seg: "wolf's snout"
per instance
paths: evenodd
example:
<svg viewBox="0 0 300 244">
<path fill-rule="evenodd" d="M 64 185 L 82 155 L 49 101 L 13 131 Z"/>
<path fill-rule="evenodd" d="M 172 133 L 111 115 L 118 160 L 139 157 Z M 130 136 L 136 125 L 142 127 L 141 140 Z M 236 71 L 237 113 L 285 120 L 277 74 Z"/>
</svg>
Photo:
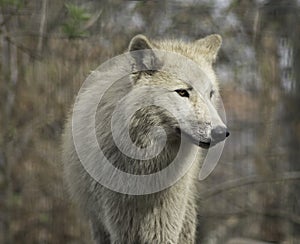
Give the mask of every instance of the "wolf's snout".
<svg viewBox="0 0 300 244">
<path fill-rule="evenodd" d="M 230 134 L 226 127 L 220 126 L 218 126 L 214 128 L 211 131 L 211 135 L 212 141 L 217 142 L 223 141 L 224 139 L 230 135 Z"/>
</svg>

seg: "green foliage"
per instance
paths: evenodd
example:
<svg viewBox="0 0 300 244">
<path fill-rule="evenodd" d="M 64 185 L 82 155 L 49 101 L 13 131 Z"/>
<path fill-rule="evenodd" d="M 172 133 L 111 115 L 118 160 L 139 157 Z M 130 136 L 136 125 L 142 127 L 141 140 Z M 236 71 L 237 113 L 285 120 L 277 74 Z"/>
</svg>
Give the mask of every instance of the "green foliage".
<svg viewBox="0 0 300 244">
<path fill-rule="evenodd" d="M 22 206 L 22 196 L 18 193 L 13 193 L 7 200 L 9 206 L 14 207 L 18 207 Z"/>
<path fill-rule="evenodd" d="M 0 6 L 5 7 L 12 7 L 21 8 L 23 5 L 24 4 L 22 0 L 0 0 Z"/>
<path fill-rule="evenodd" d="M 68 17 L 67 21 L 63 24 L 63 29 L 62 27 L 63 32 L 69 39 L 80 38 L 88 36 L 88 32 L 84 29 L 84 24 L 90 19 L 91 15 L 83 8 L 79 6 L 72 4 L 65 4 L 66 7 L 68 12 Z"/>
</svg>

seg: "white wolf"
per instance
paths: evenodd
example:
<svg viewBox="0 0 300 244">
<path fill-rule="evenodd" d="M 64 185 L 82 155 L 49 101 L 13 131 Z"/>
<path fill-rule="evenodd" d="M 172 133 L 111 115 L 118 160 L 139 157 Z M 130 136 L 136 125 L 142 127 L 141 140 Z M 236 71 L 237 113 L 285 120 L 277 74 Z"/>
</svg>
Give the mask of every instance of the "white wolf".
<svg viewBox="0 0 300 244">
<path fill-rule="evenodd" d="M 70 116 L 66 124 L 63 139 L 63 160 L 66 180 L 71 195 L 91 221 L 92 232 L 95 242 L 99 244 L 106 243 L 122 244 L 135 243 L 143 244 L 162 243 L 184 244 L 195 243 L 197 218 L 196 193 L 196 179 L 202 163 L 202 152 L 226 138 L 229 134 L 216 109 L 219 97 L 218 86 L 212 66 L 222 42 L 220 35 L 211 35 L 191 43 L 176 40 L 164 41 L 149 41 L 143 34 L 133 37 L 129 45 L 129 54 L 131 59 L 129 75 L 114 82 L 99 101 L 100 94 L 106 85 L 110 75 L 120 71 L 122 67 L 111 62 L 102 70 L 93 72 L 88 78 L 89 83 L 78 97 L 73 112 L 81 115 L 75 119 L 78 126 L 74 130 L 74 117 Z M 104 156 L 117 170 L 133 175 L 150 175 L 166 169 L 173 161 L 182 146 L 184 151 L 179 161 L 184 169 L 190 156 L 197 159 L 184 173 L 180 178 L 160 191 L 156 190 L 143 195 L 131 194 L 124 194 L 124 191 L 117 192 L 102 184 L 104 168 L 98 168 L 99 178 L 91 177 L 92 168 L 86 169 L 80 159 L 83 159 L 96 168 L 104 161 Z M 129 156 L 123 153 L 118 146 L 123 143 L 123 149 L 130 152 L 132 145 L 125 143 L 126 132 L 130 134 L 130 139 L 138 149 L 143 150 L 158 144 L 165 138 L 163 149 L 155 156 L 148 158 L 147 153 L 142 153 L 145 159 Z M 134 112 L 129 121 L 129 129 L 125 125 L 126 118 L 119 117 L 115 120 L 118 127 L 117 135 L 111 130 L 113 113 L 118 104 L 125 115 L 133 105 L 141 108 Z M 158 56 L 159 50 L 175 53 L 193 61 L 201 71 L 200 73 L 193 71 L 188 63 L 175 60 L 167 60 L 166 55 Z M 92 143 L 86 129 L 94 127 L 97 141 L 103 152 L 102 157 L 96 152 L 99 148 Z M 120 180 L 116 174 L 109 175 L 110 181 L 116 181 L 121 187 L 127 183 L 132 187 L 141 187 Z M 74 142 L 77 135 L 81 144 L 79 150 Z M 197 155 L 191 155 L 194 148 L 198 148 Z M 91 107 L 97 104 L 95 112 Z M 172 63 L 167 68 L 166 62 Z M 130 97 L 122 100 L 130 93 Z M 165 104 L 166 109 L 159 104 Z M 79 157 L 79 152 L 85 156 Z M 160 179 L 162 185 L 165 179 Z"/>
</svg>

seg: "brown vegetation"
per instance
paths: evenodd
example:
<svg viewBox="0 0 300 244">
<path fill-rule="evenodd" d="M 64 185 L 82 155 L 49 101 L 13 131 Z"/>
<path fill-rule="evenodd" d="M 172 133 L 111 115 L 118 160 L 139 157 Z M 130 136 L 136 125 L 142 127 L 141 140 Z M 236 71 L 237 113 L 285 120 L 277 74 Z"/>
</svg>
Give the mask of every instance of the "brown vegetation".
<svg viewBox="0 0 300 244">
<path fill-rule="evenodd" d="M 63 188 L 60 160 L 60 138 L 66 114 L 85 77 L 102 62 L 125 50 L 129 39 L 136 33 L 143 33 L 154 38 L 174 37 L 192 40 L 213 32 L 223 35 L 224 43 L 217 67 L 219 71 L 227 117 L 231 133 L 220 162 L 212 175 L 199 186 L 202 190 L 199 236 L 201 243 L 225 243 L 235 236 L 277 243 L 300 243 L 299 168 L 299 142 L 300 138 L 299 103 L 300 98 L 299 67 L 300 56 L 299 35 L 299 7 L 296 1 L 247 1 L 233 0 L 223 7 L 214 4 L 221 1 L 212 1 L 208 3 L 190 4 L 180 1 L 176 3 L 161 1 L 109 1 L 76 1 L 77 5 L 90 15 L 80 21 L 80 35 L 61 28 L 66 23 L 72 24 L 72 18 L 63 1 L 33 1 L 1 0 L 0 5 L 0 113 L 0 243 L 90 243 L 87 224 L 69 200 Z"/>
</svg>

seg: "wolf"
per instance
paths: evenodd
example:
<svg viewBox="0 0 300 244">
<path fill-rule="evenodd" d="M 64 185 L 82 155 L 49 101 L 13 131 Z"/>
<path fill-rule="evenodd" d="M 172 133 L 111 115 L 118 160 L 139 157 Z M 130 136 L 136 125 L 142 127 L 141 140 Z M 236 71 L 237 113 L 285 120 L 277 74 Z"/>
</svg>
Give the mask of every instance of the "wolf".
<svg viewBox="0 0 300 244">
<path fill-rule="evenodd" d="M 137 35 L 131 39 L 128 50 L 130 58 L 125 68 L 111 62 L 105 69 L 92 72 L 87 79 L 90 82 L 77 97 L 78 106 L 74 107 L 67 120 L 62 138 L 62 159 L 64 167 L 64 176 L 71 196 L 90 221 L 92 235 L 95 243 L 132 244 L 166 243 L 173 244 L 195 244 L 197 220 L 197 177 L 203 161 L 203 156 L 207 150 L 228 137 L 229 133 L 218 112 L 218 103 L 220 98 L 218 84 L 213 66 L 222 42 L 221 35 L 213 34 L 192 42 L 186 42 L 179 40 L 149 40 L 145 35 Z M 95 180 L 82 163 L 82 158 L 100 171 L 105 170 L 99 166 L 105 157 L 115 169 L 133 175 L 150 175 L 162 171 L 172 164 L 181 146 L 183 150 L 178 169 L 178 179 L 160 190 L 140 194 L 128 193 L 111 189 L 101 183 L 101 177 Z M 125 141 L 125 129 L 128 133 L 131 141 L 139 151 L 155 146 L 165 138 L 163 149 L 154 156 L 145 159 L 124 154 L 117 145 L 123 142 L 124 149 L 131 151 L 130 146 Z M 139 108 L 130 116 L 128 129 L 125 125 L 126 118 L 118 117 L 115 121 L 119 126 L 115 138 L 112 131 L 113 112 L 119 104 L 121 107 L 120 111 L 126 114 L 128 109 L 138 104 Z M 190 65 L 171 58 L 172 65 L 167 66 L 166 55 L 159 56 L 159 51 L 174 53 L 191 61 L 201 70 L 201 75 L 190 70 Z M 130 73 L 113 83 L 99 101 L 99 94 L 112 74 L 118 72 L 123 68 Z M 97 147 L 91 143 L 85 128 L 94 127 L 97 141 L 104 153 L 100 156 L 96 153 Z M 85 157 L 80 158 L 74 139 L 77 134 Z M 127 184 L 140 190 L 138 183 L 119 182 L 121 187 Z M 80 114 L 75 132 L 74 126 L 74 112 Z M 192 163 L 181 173 L 191 155 L 193 159 Z M 119 178 L 112 174 L 109 180 L 118 182 Z M 96 112 L 92 112 L 92 103 L 97 104 Z M 164 108 L 161 104 L 165 104 L 168 109 Z M 147 151 L 141 154 L 146 157 Z M 196 84 L 187 81 L 194 80 Z M 94 120 L 89 121 L 93 116 Z"/>
</svg>

